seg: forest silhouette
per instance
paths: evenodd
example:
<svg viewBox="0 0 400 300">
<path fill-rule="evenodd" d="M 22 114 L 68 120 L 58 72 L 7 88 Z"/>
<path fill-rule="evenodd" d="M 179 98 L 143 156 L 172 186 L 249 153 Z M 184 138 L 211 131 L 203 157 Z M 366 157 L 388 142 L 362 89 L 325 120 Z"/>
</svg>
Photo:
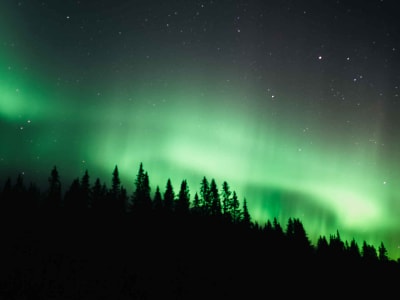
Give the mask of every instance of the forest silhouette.
<svg viewBox="0 0 400 300">
<path fill-rule="evenodd" d="M 293 296 L 310 298 L 370 296 L 378 292 L 380 297 L 397 292 L 400 272 L 399 262 L 389 258 L 383 241 L 377 248 L 365 241 L 360 247 L 355 240 L 343 241 L 338 230 L 327 237 L 321 235 L 315 245 L 310 240 L 301 220 L 297 218 L 289 218 L 286 224 L 280 224 L 276 218 L 260 223 L 253 220 L 249 212 L 246 197 L 242 201 L 225 180 L 219 188 L 214 179 L 202 178 L 198 192 L 192 193 L 186 180 L 182 180 L 179 191 L 175 191 L 169 178 L 164 188 L 157 186 L 152 193 L 148 174 L 140 163 L 131 195 L 122 184 L 117 165 L 113 170 L 110 184 L 97 178 L 92 182 L 88 170 L 64 189 L 56 166 L 50 171 L 47 188 L 43 191 L 32 182 L 27 186 L 21 173 L 15 180 L 7 177 L 0 195 L 0 231 L 1 237 L 0 264 L 0 299 L 173 299 L 238 298 L 246 299 Z"/>
</svg>

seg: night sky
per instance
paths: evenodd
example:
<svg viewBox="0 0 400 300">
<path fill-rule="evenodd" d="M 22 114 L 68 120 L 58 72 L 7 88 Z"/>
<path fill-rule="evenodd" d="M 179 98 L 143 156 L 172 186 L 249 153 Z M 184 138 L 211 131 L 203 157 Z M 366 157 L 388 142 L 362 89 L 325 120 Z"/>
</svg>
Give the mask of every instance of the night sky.
<svg viewBox="0 0 400 300">
<path fill-rule="evenodd" d="M 169 177 L 177 191 L 182 180 L 187 179 L 192 198 L 199 188 L 202 177 L 214 178 L 219 186 L 226 180 L 242 201 L 246 197 L 252 218 L 261 223 L 276 216 L 284 227 L 289 217 L 300 217 L 313 243 L 319 235 L 329 236 L 338 230 L 342 238 L 349 241 L 354 237 L 361 247 L 363 240 L 377 247 L 383 241 L 391 258 L 400 258 L 400 59 L 400 26 L 396 1 L 377 0 L 357 1 L 269 1 L 265 0 L 243 1 L 128 1 L 116 0 L 80 1 L 53 1 L 21 0 L 0 3 L 0 173 L 2 180 L 23 173 L 27 184 L 31 180 L 45 187 L 52 167 L 57 165 L 65 192 L 74 179 L 88 170 L 92 184 L 97 177 L 110 186 L 113 168 L 118 165 L 123 186 L 131 193 L 140 162 L 148 172 L 153 193 L 157 184 L 163 190 Z"/>
</svg>

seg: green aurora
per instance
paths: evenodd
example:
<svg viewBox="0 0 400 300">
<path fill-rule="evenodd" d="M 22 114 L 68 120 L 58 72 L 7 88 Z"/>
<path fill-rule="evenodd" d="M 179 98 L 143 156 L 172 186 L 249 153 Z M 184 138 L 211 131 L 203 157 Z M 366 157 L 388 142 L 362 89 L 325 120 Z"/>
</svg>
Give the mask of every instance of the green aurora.
<svg viewBox="0 0 400 300">
<path fill-rule="evenodd" d="M 354 91 L 352 102 L 322 100 L 318 107 L 308 100 L 311 94 L 321 97 L 321 81 L 305 76 L 300 83 L 294 83 L 288 74 L 285 78 L 274 78 L 274 72 L 268 73 L 272 88 L 254 83 L 257 77 L 250 74 L 245 81 L 240 72 L 241 66 L 226 66 L 224 62 L 211 64 L 200 59 L 194 62 L 186 57 L 180 58 L 178 72 L 168 72 L 168 63 L 159 59 L 140 63 L 141 75 L 131 76 L 123 66 L 116 72 L 106 72 L 114 67 L 106 63 L 87 68 L 81 80 L 73 80 L 82 69 L 68 66 L 68 60 L 52 64 L 56 58 L 43 59 L 46 54 L 24 49 L 30 41 L 21 41 L 15 52 L 10 45 L 14 35 L 25 36 L 23 30 L 17 27 L 16 31 L 0 29 L 5 41 L 0 51 L 0 121 L 2 141 L 0 148 L 0 167 L 3 178 L 23 172 L 27 183 L 31 180 L 45 186 L 47 178 L 53 165 L 58 167 L 65 191 L 73 179 L 88 169 L 92 184 L 97 177 L 109 184 L 114 166 L 118 164 L 123 184 L 131 193 L 140 161 L 148 172 L 153 193 L 157 184 L 163 190 L 169 177 L 177 191 L 182 180 L 187 178 L 192 198 L 199 187 L 202 176 L 214 178 L 219 186 L 226 180 L 242 201 L 246 197 L 252 218 L 262 224 L 275 216 L 285 227 L 288 217 L 300 217 L 313 243 L 321 235 L 335 234 L 338 229 L 342 238 L 349 241 L 354 237 L 361 247 L 362 240 L 377 246 L 383 241 L 393 259 L 400 257 L 400 184 L 398 152 L 399 143 L 388 135 L 388 121 L 382 116 L 390 114 L 383 105 L 362 101 L 369 89 Z M 15 22 L 6 18 L 0 21 L 1 28 L 9 28 Z M 355 110 L 354 105 L 358 100 L 365 104 Z M 63 73 L 56 70 L 64 67 Z"/>
</svg>

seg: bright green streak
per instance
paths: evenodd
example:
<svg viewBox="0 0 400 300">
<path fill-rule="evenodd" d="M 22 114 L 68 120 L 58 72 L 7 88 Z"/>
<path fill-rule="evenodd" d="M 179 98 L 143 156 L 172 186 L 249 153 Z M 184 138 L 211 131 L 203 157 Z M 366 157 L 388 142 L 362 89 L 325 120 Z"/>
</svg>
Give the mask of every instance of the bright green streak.
<svg viewBox="0 0 400 300">
<path fill-rule="evenodd" d="M 11 161 L 29 173 L 39 174 L 45 180 L 52 165 L 57 164 L 67 184 L 87 168 L 93 181 L 97 176 L 109 183 L 113 167 L 118 164 L 124 187 L 131 191 L 140 161 L 149 173 L 153 191 L 157 184 L 162 190 L 170 177 L 177 192 L 181 181 L 187 178 L 192 196 L 198 189 L 202 177 L 215 178 L 220 186 L 225 179 L 242 199 L 246 197 L 252 217 L 261 223 L 276 216 L 285 227 L 288 217 L 300 217 L 313 241 L 321 234 L 328 236 L 339 230 L 343 239 L 356 238 L 360 245 L 363 240 L 378 245 L 383 240 L 391 257 L 397 258 L 400 254 L 397 248 L 400 224 L 399 208 L 394 204 L 400 195 L 399 188 L 394 184 L 399 178 L 398 174 L 384 167 L 386 161 L 376 146 L 367 144 L 356 148 L 351 143 L 351 137 L 343 131 L 340 138 L 323 134 L 331 124 L 325 125 L 295 110 L 283 107 L 295 95 L 281 95 L 278 104 L 263 99 L 258 90 L 241 84 L 216 86 L 209 80 L 175 78 L 167 88 L 159 85 L 151 87 L 145 82 L 126 83 L 128 89 L 118 90 L 119 83 L 106 83 L 99 96 L 89 87 L 59 88 L 51 78 L 37 77 L 23 69 L 23 62 L 14 61 L 10 53 L 1 53 L 0 86 L 0 116 L 10 130 L 6 134 L 7 143 L 0 147 L 1 165 Z M 370 132 L 379 129 L 380 123 L 372 123 L 356 133 L 360 140 L 368 141 Z M 253 103 L 264 103 L 259 109 Z"/>
</svg>

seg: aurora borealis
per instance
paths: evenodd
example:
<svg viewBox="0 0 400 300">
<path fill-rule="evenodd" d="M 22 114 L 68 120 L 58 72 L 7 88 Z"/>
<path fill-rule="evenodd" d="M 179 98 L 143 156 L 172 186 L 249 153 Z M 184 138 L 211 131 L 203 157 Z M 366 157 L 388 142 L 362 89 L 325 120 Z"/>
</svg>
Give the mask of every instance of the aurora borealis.
<svg viewBox="0 0 400 300">
<path fill-rule="evenodd" d="M 198 189 L 202 177 L 215 178 L 220 187 L 225 179 L 243 202 L 246 197 L 252 218 L 261 223 L 276 216 L 284 226 L 288 217 L 300 217 L 313 243 L 319 235 L 335 234 L 337 229 L 344 239 L 378 244 L 383 240 L 391 258 L 400 258 L 400 144 L 399 129 L 400 99 L 399 30 L 394 1 L 150 1 L 22 1 L 5 1 L 0 6 L 0 170 L 3 179 L 23 173 L 26 178 L 45 185 L 53 164 L 58 167 L 65 191 L 72 179 L 88 170 L 93 184 L 96 177 L 109 184 L 114 166 L 118 165 L 123 185 L 131 192 L 140 161 L 148 172 L 153 193 L 157 184 L 163 189 L 169 177 L 177 191 L 182 179 L 187 179 L 192 197 Z"/>
</svg>

